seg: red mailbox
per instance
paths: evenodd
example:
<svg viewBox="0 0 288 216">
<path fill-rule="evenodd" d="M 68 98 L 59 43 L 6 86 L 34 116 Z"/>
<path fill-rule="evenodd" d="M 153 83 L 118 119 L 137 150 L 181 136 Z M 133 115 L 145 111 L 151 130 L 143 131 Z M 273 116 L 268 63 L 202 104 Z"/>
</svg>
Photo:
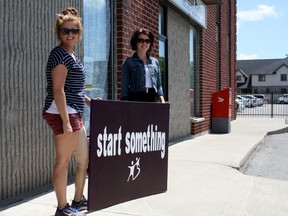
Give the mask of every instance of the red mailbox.
<svg viewBox="0 0 288 216">
<path fill-rule="evenodd" d="M 231 131 L 231 93 L 229 88 L 228 88 L 212 94 L 212 116 L 211 133 L 220 133 L 218 134 L 225 133 L 230 133 Z"/>
</svg>

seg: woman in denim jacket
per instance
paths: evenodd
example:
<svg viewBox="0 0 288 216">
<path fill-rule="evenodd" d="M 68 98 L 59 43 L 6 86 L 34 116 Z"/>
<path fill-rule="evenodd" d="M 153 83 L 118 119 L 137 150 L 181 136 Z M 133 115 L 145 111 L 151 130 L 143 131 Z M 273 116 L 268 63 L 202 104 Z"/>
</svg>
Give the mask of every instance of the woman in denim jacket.
<svg viewBox="0 0 288 216">
<path fill-rule="evenodd" d="M 132 56 L 127 58 L 124 62 L 122 66 L 122 93 L 121 100 L 155 102 L 156 99 L 165 104 L 161 82 L 160 74 L 160 70 L 159 63 L 157 59 L 150 56 L 149 53 L 153 46 L 154 39 L 154 35 L 149 31 L 145 29 L 137 29 L 133 34 L 130 41 L 131 49 L 136 51 Z"/>
</svg>

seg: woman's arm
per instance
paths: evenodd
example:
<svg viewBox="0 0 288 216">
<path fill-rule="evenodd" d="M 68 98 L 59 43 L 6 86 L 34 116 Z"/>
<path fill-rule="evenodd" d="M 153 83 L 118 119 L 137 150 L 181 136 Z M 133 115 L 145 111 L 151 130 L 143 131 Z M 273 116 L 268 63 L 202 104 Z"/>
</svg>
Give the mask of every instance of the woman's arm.
<svg viewBox="0 0 288 216">
<path fill-rule="evenodd" d="M 122 66 L 122 70 L 121 75 L 122 75 L 121 84 L 121 100 L 128 100 L 129 81 L 130 79 L 129 65 L 127 64 L 129 64 L 127 60 L 126 59 Z"/>
<path fill-rule="evenodd" d="M 86 94 L 85 97 L 85 104 L 89 107 L 91 107 L 91 98 L 89 98 Z M 98 97 L 94 98 L 94 100 L 102 100 L 102 98 L 101 97 Z"/>
<path fill-rule="evenodd" d="M 58 64 L 52 71 L 52 72 L 53 94 L 56 105 L 63 122 L 63 127 L 64 135 L 67 136 L 71 133 L 73 132 L 72 128 L 70 124 L 69 117 L 67 111 L 66 96 L 64 91 L 64 87 L 68 71 L 65 65 L 61 64 Z"/>
<path fill-rule="evenodd" d="M 160 66 L 158 60 L 157 63 L 157 71 L 158 69 L 157 74 L 157 92 L 159 99 L 161 103 L 165 103 L 165 100 L 163 95 L 164 95 L 162 86 L 161 81 Z"/>
<path fill-rule="evenodd" d="M 86 94 L 85 96 L 85 103 L 89 108 L 91 105 L 91 100 Z"/>
</svg>

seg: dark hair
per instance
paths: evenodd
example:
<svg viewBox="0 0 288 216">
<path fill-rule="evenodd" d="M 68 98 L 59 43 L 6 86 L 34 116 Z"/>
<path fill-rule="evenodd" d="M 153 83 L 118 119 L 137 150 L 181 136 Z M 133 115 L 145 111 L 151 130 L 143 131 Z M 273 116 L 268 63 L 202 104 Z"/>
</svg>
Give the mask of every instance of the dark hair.
<svg viewBox="0 0 288 216">
<path fill-rule="evenodd" d="M 81 17 L 79 15 L 77 10 L 73 7 L 68 7 L 68 8 L 61 13 L 62 14 L 57 14 L 56 29 L 56 33 L 58 37 L 59 40 L 60 38 L 60 32 L 61 26 L 62 26 L 64 22 L 69 21 L 76 22 L 79 29 L 80 30 L 79 35 L 81 36 L 83 32 L 83 29 L 81 21 Z"/>
<path fill-rule="evenodd" d="M 137 44 L 136 46 L 138 37 L 141 33 L 142 34 L 147 35 L 149 38 L 151 42 L 148 51 L 149 53 L 152 49 L 153 47 L 154 37 L 154 36 L 149 30 L 142 28 L 135 30 L 131 37 L 130 43 L 131 47 L 132 50 L 136 51 L 137 49 Z"/>
</svg>

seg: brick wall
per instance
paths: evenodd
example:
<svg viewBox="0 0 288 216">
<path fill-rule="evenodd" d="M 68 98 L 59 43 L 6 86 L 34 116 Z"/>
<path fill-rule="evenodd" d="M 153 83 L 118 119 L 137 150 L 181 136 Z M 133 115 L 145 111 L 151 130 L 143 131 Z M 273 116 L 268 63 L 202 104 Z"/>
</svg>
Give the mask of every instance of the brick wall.
<svg viewBox="0 0 288 216">
<path fill-rule="evenodd" d="M 149 0 L 151 1 L 143 0 L 134 1 L 126 0 L 118 0 L 116 3 L 116 33 L 117 31 L 116 39 L 117 43 L 116 58 L 116 73 L 117 79 L 116 86 L 117 92 L 117 98 L 120 99 L 121 95 L 121 66 L 123 62 L 127 57 L 132 55 L 133 53 L 130 47 L 130 39 L 132 34 L 136 29 L 141 27 L 149 29 L 153 33 L 155 38 L 154 43 L 154 47 L 151 53 L 151 56 L 158 57 L 158 26 L 159 4 L 159 0 Z"/>
<path fill-rule="evenodd" d="M 212 94 L 217 91 L 230 87 L 232 92 L 232 119 L 236 119 L 235 104 L 235 99 L 236 85 L 235 81 L 236 65 L 236 0 L 224 0 L 221 5 L 211 5 L 207 6 L 207 28 L 200 30 L 200 116 L 205 118 L 204 122 L 191 123 L 191 134 L 198 134 L 209 130 L 211 126 L 211 104 Z M 117 69 L 117 97 L 119 100 L 121 93 L 121 66 L 124 60 L 133 53 L 130 48 L 129 42 L 132 32 L 139 27 L 144 27 L 150 29 L 155 36 L 154 50 L 151 55 L 158 56 L 158 10 L 159 0 L 149 1 L 135 1 L 121 0 L 116 2 L 116 8 L 117 48 L 116 55 L 117 61 L 116 65 Z M 173 72 L 180 68 L 179 64 L 170 64 L 173 58 L 171 53 L 177 54 L 181 58 L 183 49 L 181 53 L 176 48 L 173 52 L 173 45 L 177 39 L 180 46 L 185 43 L 187 38 L 180 41 L 172 35 L 178 34 L 181 38 L 181 31 L 176 31 L 174 27 L 168 24 L 170 28 L 167 33 L 168 39 L 168 59 L 169 93 L 169 97 L 171 104 L 170 132 L 173 132 L 173 126 L 184 123 L 185 128 L 185 119 L 176 114 L 173 121 L 173 107 L 180 98 L 183 102 L 182 107 L 190 109 L 184 101 L 189 92 L 183 94 L 174 101 L 172 100 L 174 93 L 173 89 L 177 88 L 177 81 L 173 79 Z M 176 18 L 176 14 L 173 15 L 173 10 L 168 11 L 167 18 L 167 22 L 171 21 Z M 219 39 L 216 44 L 216 36 L 217 34 L 216 25 L 218 25 L 218 31 Z M 185 77 L 185 69 L 181 71 L 182 75 L 177 78 Z M 186 112 L 179 112 L 183 109 L 175 109 L 182 115 L 186 115 Z M 175 136 L 180 136 L 177 132 L 175 132 Z M 186 76 L 187 80 L 190 77 Z M 187 30 L 187 37 L 189 34 Z"/>
<path fill-rule="evenodd" d="M 217 68 L 216 59 L 216 25 L 215 21 L 216 17 L 216 6 L 212 5 L 213 6 L 207 6 L 207 28 L 201 30 L 200 35 L 200 95 L 200 115 L 205 118 L 205 121 L 197 123 L 192 123 L 192 134 L 197 134 L 203 131 L 209 130 L 211 122 L 211 95 L 215 92 L 217 87 L 215 82 L 216 78 L 216 66 Z"/>
<path fill-rule="evenodd" d="M 237 33 L 236 21 L 237 23 L 237 16 L 236 18 L 237 9 L 236 4 L 237 6 L 237 0 L 231 0 L 229 5 L 230 9 L 229 19 L 230 19 L 230 65 L 229 65 L 231 73 L 231 79 L 230 79 L 233 97 L 232 95 L 232 101 L 234 102 L 236 98 L 237 92 L 236 74 L 237 68 L 237 57 L 236 52 L 237 54 L 237 46 L 236 48 L 237 41 L 236 43 L 237 36 L 236 31 Z M 233 103 L 232 112 L 232 119 L 236 119 L 237 116 L 236 105 L 237 104 Z"/>
<path fill-rule="evenodd" d="M 217 91 L 227 88 L 231 88 L 232 95 L 231 102 L 232 119 L 236 119 L 235 103 L 236 83 L 235 78 L 236 80 L 236 0 L 224 0 L 221 5 L 211 5 L 207 6 L 207 28 L 202 30 L 200 34 L 200 90 L 201 106 L 200 104 L 201 117 L 205 117 L 205 121 L 191 124 L 191 134 L 197 134 L 209 130 L 211 126 L 211 108 L 212 94 Z M 216 40 L 217 30 L 216 31 L 218 24 L 218 34 L 219 36 L 218 45 Z M 218 55 L 217 52 L 217 45 L 218 47 Z"/>
</svg>

